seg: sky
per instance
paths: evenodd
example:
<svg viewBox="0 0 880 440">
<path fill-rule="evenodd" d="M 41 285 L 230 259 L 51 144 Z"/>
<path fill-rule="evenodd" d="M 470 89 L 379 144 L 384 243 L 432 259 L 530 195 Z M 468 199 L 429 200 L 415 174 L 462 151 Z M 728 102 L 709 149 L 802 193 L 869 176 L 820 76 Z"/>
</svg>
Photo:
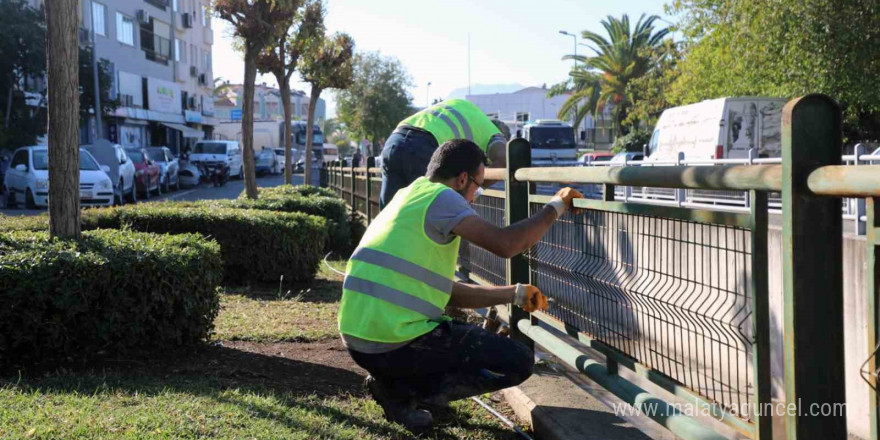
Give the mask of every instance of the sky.
<svg viewBox="0 0 880 440">
<path fill-rule="evenodd" d="M 664 0 L 546 0 L 526 2 L 519 0 L 445 0 L 441 2 L 418 0 L 413 1 L 387 0 L 325 0 L 327 15 L 325 22 L 329 33 L 346 32 L 354 38 L 356 52 L 377 52 L 399 59 L 412 77 L 412 85 L 409 90 L 415 106 L 425 106 L 426 100 L 445 99 L 455 90 L 468 87 L 470 69 L 470 85 L 519 84 L 525 86 L 551 85 L 563 81 L 572 65 L 572 61 L 563 61 L 562 57 L 574 51 L 574 38 L 558 33 L 563 30 L 577 35 L 577 42 L 581 43 L 581 30 L 591 30 L 605 34 L 600 21 L 608 15 L 620 16 L 626 12 L 634 23 L 642 13 L 659 15 L 664 19 L 672 21 L 664 12 Z M 243 63 L 241 55 L 232 49 L 231 28 L 222 20 L 214 19 L 213 75 L 239 84 L 243 77 Z M 328 101 L 328 118 L 336 114 L 331 91 L 326 91 L 320 96 Z M 273 75 L 257 77 L 257 83 L 275 84 Z M 308 92 L 308 85 L 297 81 L 292 87 Z M 578 54 L 592 53 L 588 47 L 577 46 Z M 470 58 L 467 50 L 470 38 Z M 661 27 L 668 23 L 658 22 Z"/>
</svg>

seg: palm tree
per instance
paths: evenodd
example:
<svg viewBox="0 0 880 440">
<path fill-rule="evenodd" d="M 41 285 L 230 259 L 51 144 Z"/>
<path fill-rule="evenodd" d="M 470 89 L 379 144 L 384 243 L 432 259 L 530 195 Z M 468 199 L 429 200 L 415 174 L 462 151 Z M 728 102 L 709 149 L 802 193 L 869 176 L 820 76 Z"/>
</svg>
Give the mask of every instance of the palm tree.
<svg viewBox="0 0 880 440">
<path fill-rule="evenodd" d="M 626 117 L 632 103 L 626 91 L 626 86 L 632 80 L 642 76 L 649 70 L 652 51 L 660 46 L 663 39 L 669 33 L 669 29 L 654 30 L 654 22 L 660 18 L 655 15 L 646 17 L 643 13 L 632 29 L 629 16 L 625 14 L 619 19 L 609 16 L 601 22 L 607 33 L 608 38 L 591 31 L 582 31 L 582 38 L 590 42 L 594 55 L 567 55 L 562 59 L 575 60 L 582 64 L 570 72 L 570 80 L 555 86 L 550 90 L 549 95 L 554 96 L 566 93 L 572 94 L 558 112 L 558 117 L 563 118 L 570 117 L 576 108 L 578 113 L 573 116 L 577 127 L 588 114 L 596 115 L 602 112 L 607 104 L 611 103 L 613 107 L 615 125 L 623 132 L 622 122 Z"/>
</svg>

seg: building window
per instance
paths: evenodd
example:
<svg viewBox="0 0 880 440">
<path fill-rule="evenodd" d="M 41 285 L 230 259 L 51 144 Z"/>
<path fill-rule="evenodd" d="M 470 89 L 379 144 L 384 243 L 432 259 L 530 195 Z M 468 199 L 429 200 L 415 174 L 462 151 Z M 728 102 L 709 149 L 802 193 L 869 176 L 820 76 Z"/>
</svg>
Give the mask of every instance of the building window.
<svg viewBox="0 0 880 440">
<path fill-rule="evenodd" d="M 130 17 L 117 13 L 116 15 L 117 21 L 117 38 L 119 42 L 133 46 L 134 44 L 134 20 Z"/>
<path fill-rule="evenodd" d="M 530 113 L 528 112 L 517 112 L 516 115 L 516 121 L 524 123 L 530 121 Z"/>
<path fill-rule="evenodd" d="M 106 36 L 106 25 L 105 21 L 106 13 L 106 6 L 102 4 L 91 1 L 92 9 L 92 15 L 94 30 L 95 34 L 102 36 Z"/>
<path fill-rule="evenodd" d="M 208 6 L 207 5 L 203 5 L 202 16 L 202 26 L 206 28 L 210 28 L 210 10 Z"/>
<path fill-rule="evenodd" d="M 172 0 L 172 7 L 174 12 L 178 12 L 178 1 L 180 0 Z"/>
<path fill-rule="evenodd" d="M 174 61 L 179 62 L 181 61 L 181 59 L 180 40 L 176 38 L 174 40 L 174 47 L 173 51 Z"/>
</svg>

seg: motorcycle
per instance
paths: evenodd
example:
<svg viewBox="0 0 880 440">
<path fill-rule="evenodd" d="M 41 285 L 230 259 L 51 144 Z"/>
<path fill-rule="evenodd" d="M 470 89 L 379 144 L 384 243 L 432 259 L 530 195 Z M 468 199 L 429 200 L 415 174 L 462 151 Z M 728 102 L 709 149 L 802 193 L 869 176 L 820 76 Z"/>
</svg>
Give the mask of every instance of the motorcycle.
<svg viewBox="0 0 880 440">
<path fill-rule="evenodd" d="M 212 183 L 214 187 L 224 186 L 229 179 L 230 169 L 228 164 L 224 162 L 203 162 L 202 165 L 206 171 L 202 175 L 206 177 L 207 181 Z"/>
</svg>

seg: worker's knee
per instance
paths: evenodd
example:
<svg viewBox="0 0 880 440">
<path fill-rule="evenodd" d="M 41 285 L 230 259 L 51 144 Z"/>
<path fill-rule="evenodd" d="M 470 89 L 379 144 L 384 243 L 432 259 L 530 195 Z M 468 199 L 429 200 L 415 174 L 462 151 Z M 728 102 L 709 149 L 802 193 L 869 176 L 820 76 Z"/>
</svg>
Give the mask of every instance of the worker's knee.
<svg viewBox="0 0 880 440">
<path fill-rule="evenodd" d="M 515 386 L 525 381 L 532 375 L 534 367 L 534 354 L 526 345 L 517 341 L 511 341 L 515 347 L 511 354 L 511 360 L 509 364 L 509 376 L 512 383 L 510 386 Z"/>
</svg>

